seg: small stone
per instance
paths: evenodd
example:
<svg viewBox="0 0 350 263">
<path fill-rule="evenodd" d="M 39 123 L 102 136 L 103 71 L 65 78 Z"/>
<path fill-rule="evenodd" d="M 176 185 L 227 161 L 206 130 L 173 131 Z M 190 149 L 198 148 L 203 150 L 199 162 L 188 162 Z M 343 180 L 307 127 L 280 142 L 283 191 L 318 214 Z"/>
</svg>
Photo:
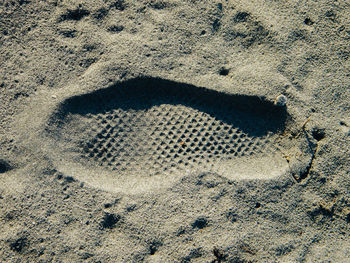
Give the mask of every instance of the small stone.
<svg viewBox="0 0 350 263">
<path fill-rule="evenodd" d="M 283 95 L 278 95 L 280 96 L 277 96 L 274 102 L 274 105 L 281 107 L 285 107 L 287 103 L 287 97 Z"/>
</svg>

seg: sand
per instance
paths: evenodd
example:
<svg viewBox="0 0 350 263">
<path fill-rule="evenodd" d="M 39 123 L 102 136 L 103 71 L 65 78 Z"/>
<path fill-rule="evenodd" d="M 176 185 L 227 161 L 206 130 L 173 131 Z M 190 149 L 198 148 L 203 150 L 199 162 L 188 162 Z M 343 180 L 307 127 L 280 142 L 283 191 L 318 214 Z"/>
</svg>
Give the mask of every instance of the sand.
<svg viewBox="0 0 350 263">
<path fill-rule="evenodd" d="M 0 7 L 0 262 L 349 262 L 350 254 L 350 146 L 350 63 L 350 5 L 345 1 L 178 1 L 140 1 L 118 0 L 73 1 L 3 0 Z"/>
</svg>

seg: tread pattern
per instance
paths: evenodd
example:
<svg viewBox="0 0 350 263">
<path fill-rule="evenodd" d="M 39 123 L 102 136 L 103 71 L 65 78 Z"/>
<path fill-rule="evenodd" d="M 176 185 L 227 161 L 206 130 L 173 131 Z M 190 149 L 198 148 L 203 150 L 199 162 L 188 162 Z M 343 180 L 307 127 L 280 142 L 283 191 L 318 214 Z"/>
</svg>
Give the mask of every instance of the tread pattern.
<svg viewBox="0 0 350 263">
<path fill-rule="evenodd" d="M 80 140 L 75 141 L 74 151 L 78 153 L 77 161 L 92 165 L 98 165 L 103 168 L 127 174 L 138 171 L 146 171 L 150 176 L 173 170 L 180 170 L 197 167 L 202 168 L 211 167 L 220 160 L 231 161 L 241 157 L 267 153 L 272 150 L 270 140 L 283 128 L 285 116 L 281 109 L 274 107 L 272 103 L 267 102 L 255 97 L 228 95 L 189 85 L 164 80 L 152 79 L 137 79 L 95 93 L 72 98 L 61 105 L 60 112 L 61 125 L 59 130 L 67 136 L 72 133 L 83 133 Z M 74 131 L 76 120 L 84 123 L 85 128 L 79 131 Z"/>
</svg>

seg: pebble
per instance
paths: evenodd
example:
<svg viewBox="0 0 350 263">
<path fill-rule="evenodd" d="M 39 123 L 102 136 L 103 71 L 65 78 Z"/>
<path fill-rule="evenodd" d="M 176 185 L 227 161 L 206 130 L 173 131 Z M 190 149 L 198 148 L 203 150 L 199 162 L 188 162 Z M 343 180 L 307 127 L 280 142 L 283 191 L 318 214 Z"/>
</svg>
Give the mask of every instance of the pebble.
<svg viewBox="0 0 350 263">
<path fill-rule="evenodd" d="M 285 107 L 287 103 L 287 97 L 283 95 L 278 95 L 280 96 L 277 96 L 274 102 L 274 105 L 281 107 Z"/>
</svg>

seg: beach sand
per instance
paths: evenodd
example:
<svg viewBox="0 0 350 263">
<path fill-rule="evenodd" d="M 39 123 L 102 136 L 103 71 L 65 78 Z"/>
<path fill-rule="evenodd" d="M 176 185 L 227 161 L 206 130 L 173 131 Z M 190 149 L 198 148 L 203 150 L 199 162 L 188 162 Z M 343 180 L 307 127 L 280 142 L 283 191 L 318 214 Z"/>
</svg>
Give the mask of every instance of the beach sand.
<svg viewBox="0 0 350 263">
<path fill-rule="evenodd" d="M 0 7 L 0 262 L 349 262 L 350 254 L 350 62 L 350 5 L 345 1 L 220 1 L 170 0 L 166 1 L 96 0 L 92 1 L 38 0 L 2 0 Z"/>
</svg>

